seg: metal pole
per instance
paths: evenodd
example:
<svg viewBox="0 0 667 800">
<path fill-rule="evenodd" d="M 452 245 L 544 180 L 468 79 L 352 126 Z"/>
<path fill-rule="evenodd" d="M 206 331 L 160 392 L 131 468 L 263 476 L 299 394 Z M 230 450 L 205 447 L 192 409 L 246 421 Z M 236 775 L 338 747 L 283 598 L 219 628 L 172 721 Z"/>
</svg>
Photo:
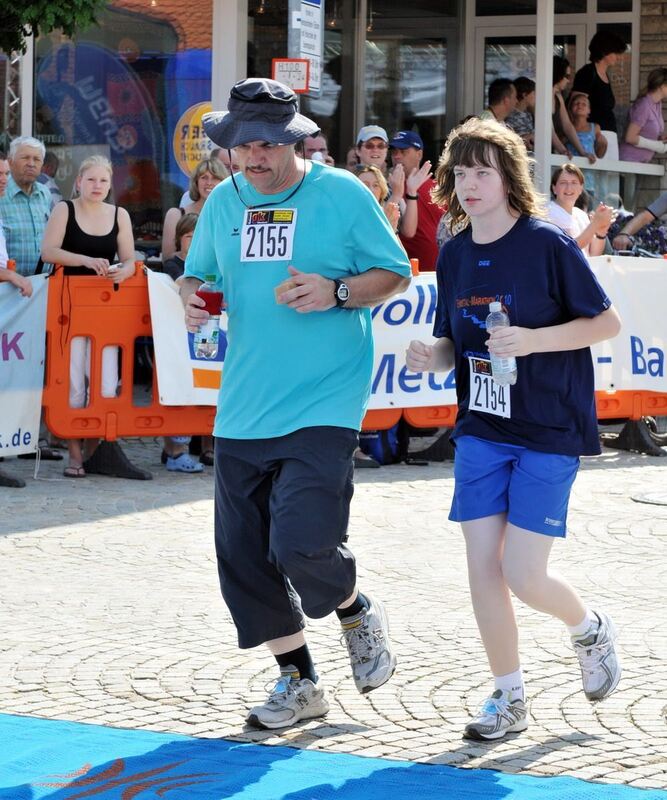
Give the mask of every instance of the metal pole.
<svg viewBox="0 0 667 800">
<path fill-rule="evenodd" d="M 536 69 L 535 143 L 534 148 L 536 162 L 535 181 L 537 189 L 544 193 L 548 192 L 550 181 L 550 172 L 552 117 L 552 86 L 554 23 L 554 0 L 537 0 Z"/>
</svg>

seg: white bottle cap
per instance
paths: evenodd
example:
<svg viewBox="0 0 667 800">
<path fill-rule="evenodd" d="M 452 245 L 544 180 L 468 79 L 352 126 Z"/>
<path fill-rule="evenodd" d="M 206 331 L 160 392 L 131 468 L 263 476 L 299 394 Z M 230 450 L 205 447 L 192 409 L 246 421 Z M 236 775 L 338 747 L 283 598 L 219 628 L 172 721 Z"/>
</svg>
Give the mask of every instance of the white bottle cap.
<svg viewBox="0 0 667 800">
<path fill-rule="evenodd" d="M 499 301 L 494 301 L 489 304 L 489 308 L 490 312 L 497 312 L 502 311 L 502 305 Z"/>
<path fill-rule="evenodd" d="M 317 151 L 312 154 L 311 159 L 313 161 L 324 163 L 325 161 L 324 157 L 322 153 L 318 151 Z"/>
</svg>

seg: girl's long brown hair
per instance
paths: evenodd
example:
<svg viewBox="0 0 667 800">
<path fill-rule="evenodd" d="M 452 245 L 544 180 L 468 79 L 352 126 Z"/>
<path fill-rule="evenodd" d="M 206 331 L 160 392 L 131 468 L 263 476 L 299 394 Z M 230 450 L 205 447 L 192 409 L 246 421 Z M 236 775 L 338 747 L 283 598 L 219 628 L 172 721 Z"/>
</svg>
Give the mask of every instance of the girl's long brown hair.
<svg viewBox="0 0 667 800">
<path fill-rule="evenodd" d="M 431 194 L 433 202 L 448 209 L 452 220 L 451 228 L 464 227 L 470 222 L 467 213 L 462 209 L 455 192 L 454 170 L 456 166 L 473 167 L 479 165 L 498 169 L 507 192 L 508 207 L 520 214 L 541 217 L 545 216 L 545 201 L 537 192 L 533 184 L 530 171 L 532 160 L 528 156 L 523 140 L 514 132 L 499 122 L 473 117 L 452 130 L 448 138 L 435 173 L 436 185 Z"/>
</svg>

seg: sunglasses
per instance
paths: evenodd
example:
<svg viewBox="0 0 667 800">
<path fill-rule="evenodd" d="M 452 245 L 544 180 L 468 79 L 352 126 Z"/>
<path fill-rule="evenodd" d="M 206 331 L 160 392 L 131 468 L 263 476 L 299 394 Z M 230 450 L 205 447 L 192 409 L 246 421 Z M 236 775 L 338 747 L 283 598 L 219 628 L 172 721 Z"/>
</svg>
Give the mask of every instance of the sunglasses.
<svg viewBox="0 0 667 800">
<path fill-rule="evenodd" d="M 388 148 L 388 144 L 383 142 L 376 144 L 366 142 L 362 144 L 362 148 L 369 150 L 385 150 Z"/>
</svg>

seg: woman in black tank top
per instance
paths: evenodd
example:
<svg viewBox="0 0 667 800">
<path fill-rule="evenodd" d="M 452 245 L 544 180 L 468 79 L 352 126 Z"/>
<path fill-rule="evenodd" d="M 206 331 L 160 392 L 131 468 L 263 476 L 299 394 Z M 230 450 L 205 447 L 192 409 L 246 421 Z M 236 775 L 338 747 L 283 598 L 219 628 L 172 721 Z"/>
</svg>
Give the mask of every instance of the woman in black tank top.
<svg viewBox="0 0 667 800">
<path fill-rule="evenodd" d="M 127 211 L 105 202 L 111 188 L 112 167 L 109 161 L 101 156 L 93 156 L 82 162 L 75 185 L 79 195 L 74 201 L 61 202 L 56 205 L 47 224 L 42 243 L 42 257 L 45 262 L 62 265 L 66 273 L 72 275 L 96 275 L 108 278 L 117 285 L 134 274 L 134 243 L 130 219 Z M 70 407 L 80 408 L 86 405 L 86 389 L 90 374 L 90 340 L 85 337 L 72 337 L 70 344 Z M 118 380 L 118 347 L 106 347 L 102 352 L 102 397 L 115 397 Z M 84 457 L 81 440 L 69 440 L 69 465 L 64 472 L 67 477 L 84 477 L 83 461 L 90 456 L 98 444 L 98 440 L 86 440 L 86 452 Z"/>
</svg>

